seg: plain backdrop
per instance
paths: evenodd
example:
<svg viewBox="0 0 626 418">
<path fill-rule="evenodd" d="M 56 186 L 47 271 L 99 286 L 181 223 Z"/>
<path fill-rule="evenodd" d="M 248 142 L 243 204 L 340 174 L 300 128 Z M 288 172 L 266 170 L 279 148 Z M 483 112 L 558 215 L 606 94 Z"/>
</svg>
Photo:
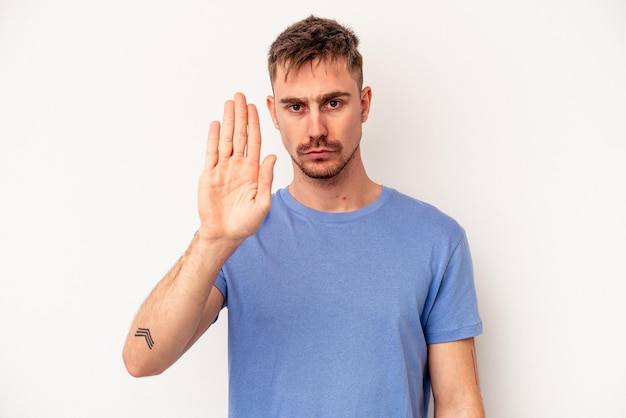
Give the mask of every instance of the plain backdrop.
<svg viewBox="0 0 626 418">
<path fill-rule="evenodd" d="M 374 89 L 371 117 L 364 127 L 363 154 L 371 178 L 433 204 L 457 219 L 468 230 L 485 333 L 477 339 L 481 383 L 488 416 L 493 418 L 626 417 L 624 340 L 626 229 L 626 3 L 620 0 L 404 1 L 325 0 L 312 3 L 279 1 L 54 1 L 0 0 L 0 417 L 224 417 L 227 410 L 226 314 L 180 361 L 160 376 L 134 380 L 124 370 L 120 353 L 131 319 L 149 291 L 183 252 L 197 227 L 196 184 L 202 167 L 206 133 L 211 120 L 221 118 L 223 102 L 240 90 L 261 109 L 265 153 L 279 154 L 274 190 L 289 184 L 292 168 L 265 108 L 265 98 L 271 91 L 265 63 L 268 46 L 284 27 L 312 13 L 344 22 L 360 35 L 365 63 L 365 82 Z"/>
</svg>

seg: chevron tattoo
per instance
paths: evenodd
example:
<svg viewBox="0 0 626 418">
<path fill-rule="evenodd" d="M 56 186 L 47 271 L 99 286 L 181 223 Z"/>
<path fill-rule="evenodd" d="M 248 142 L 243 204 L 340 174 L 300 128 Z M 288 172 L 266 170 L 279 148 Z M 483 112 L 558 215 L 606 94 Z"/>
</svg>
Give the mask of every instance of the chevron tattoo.
<svg viewBox="0 0 626 418">
<path fill-rule="evenodd" d="M 152 349 L 155 343 L 151 336 L 150 330 L 146 328 L 138 328 L 138 329 L 135 334 L 136 337 L 144 337 L 146 341 L 149 348 L 150 349 Z"/>
</svg>

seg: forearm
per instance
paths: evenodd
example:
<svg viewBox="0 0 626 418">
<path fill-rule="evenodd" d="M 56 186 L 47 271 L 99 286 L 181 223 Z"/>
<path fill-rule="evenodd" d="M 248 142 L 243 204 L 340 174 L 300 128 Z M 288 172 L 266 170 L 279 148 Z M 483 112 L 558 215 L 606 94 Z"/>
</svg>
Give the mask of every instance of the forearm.
<svg viewBox="0 0 626 418">
<path fill-rule="evenodd" d="M 239 243 L 227 241 L 222 242 L 202 240 L 196 235 L 185 253 L 157 285 L 142 305 L 133 322 L 127 336 L 123 352 L 123 356 L 126 367 L 132 376 L 142 376 L 159 374 L 176 361 L 188 347 L 191 339 L 197 337 L 198 329 L 204 326 L 202 322 L 208 300 L 215 278 L 223 264 Z"/>
</svg>

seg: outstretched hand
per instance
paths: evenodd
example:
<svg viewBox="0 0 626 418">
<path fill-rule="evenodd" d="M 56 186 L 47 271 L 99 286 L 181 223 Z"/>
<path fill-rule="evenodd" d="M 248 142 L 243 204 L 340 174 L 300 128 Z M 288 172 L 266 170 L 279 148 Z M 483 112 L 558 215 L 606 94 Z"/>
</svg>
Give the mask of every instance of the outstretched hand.
<svg viewBox="0 0 626 418">
<path fill-rule="evenodd" d="M 211 123 L 208 136 L 204 168 L 199 181 L 198 194 L 198 207 L 201 224 L 198 234 L 200 239 L 241 241 L 256 232 L 271 207 L 271 186 L 276 155 L 268 155 L 260 165 L 261 132 L 257 108 L 252 104 L 247 104 L 245 96 L 238 92 L 233 99 L 225 102 L 222 124 L 217 121 Z"/>
</svg>

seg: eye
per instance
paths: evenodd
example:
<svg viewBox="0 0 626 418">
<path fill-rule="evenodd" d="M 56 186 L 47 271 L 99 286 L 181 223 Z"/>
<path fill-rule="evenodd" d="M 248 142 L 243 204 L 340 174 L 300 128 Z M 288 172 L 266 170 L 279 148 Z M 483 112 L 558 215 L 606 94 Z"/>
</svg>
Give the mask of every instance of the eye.
<svg viewBox="0 0 626 418">
<path fill-rule="evenodd" d="M 338 100 L 329 100 L 326 105 L 328 107 L 326 108 L 334 109 L 338 108 L 340 106 L 341 102 Z"/>
<path fill-rule="evenodd" d="M 290 105 L 289 104 L 288 108 L 290 111 L 298 113 L 298 112 L 302 111 L 302 105 L 300 104 L 295 103 Z"/>
</svg>

